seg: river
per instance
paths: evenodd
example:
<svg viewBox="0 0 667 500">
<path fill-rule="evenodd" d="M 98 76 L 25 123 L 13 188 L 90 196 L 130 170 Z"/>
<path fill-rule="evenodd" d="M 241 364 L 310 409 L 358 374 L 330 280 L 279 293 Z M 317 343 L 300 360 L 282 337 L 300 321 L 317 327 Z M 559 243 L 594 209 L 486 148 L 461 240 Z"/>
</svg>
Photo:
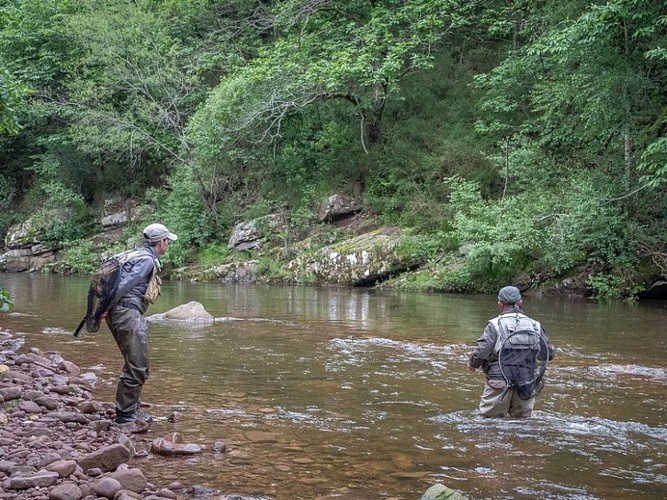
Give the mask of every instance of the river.
<svg viewBox="0 0 667 500">
<path fill-rule="evenodd" d="M 147 441 L 176 432 L 207 449 L 194 458 L 139 457 L 132 460 L 158 485 L 175 480 L 210 487 L 227 494 L 267 496 L 278 500 L 329 498 L 362 499 L 419 499 L 428 487 L 438 481 L 472 498 L 548 498 L 552 499 L 667 498 L 667 302 L 601 304 L 578 299 L 550 299 L 528 295 L 524 302 L 525 312 L 542 322 L 558 351 L 548 368 L 546 385 L 529 420 L 488 420 L 476 415 L 484 376 L 466 371 L 467 356 L 486 321 L 497 313 L 495 297 L 412 293 L 345 288 L 238 286 L 203 283 L 165 282 L 161 299 L 148 311 L 149 316 L 195 299 L 219 320 L 207 327 L 150 323 L 151 376 L 142 395 L 156 417 L 179 416 L 174 423 L 161 418 L 141 440 Z M 96 398 L 111 402 L 122 361 L 105 325 L 95 334 L 71 335 L 85 309 L 87 278 L 55 275 L 0 274 L 0 286 L 9 290 L 16 305 L 12 313 L 0 315 L 0 329 L 25 337 L 25 346 L 58 353 L 97 375 Z M 226 443 L 226 453 L 212 452 L 217 440 Z"/>
</svg>

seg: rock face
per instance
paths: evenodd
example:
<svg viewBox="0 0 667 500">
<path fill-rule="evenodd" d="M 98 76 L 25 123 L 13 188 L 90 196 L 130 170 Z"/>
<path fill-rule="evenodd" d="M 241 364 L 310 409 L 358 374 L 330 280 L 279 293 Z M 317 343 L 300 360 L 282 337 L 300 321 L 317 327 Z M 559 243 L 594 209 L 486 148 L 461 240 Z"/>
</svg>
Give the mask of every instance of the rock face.
<svg viewBox="0 0 667 500">
<path fill-rule="evenodd" d="M 104 204 L 104 214 L 101 221 L 101 224 L 104 231 L 110 230 L 124 225 L 136 219 L 137 205 L 134 200 L 129 199 L 127 200 L 106 200 Z"/>
<path fill-rule="evenodd" d="M 240 253 L 233 253 L 206 267 L 196 265 L 173 269 L 166 267 L 163 279 L 230 283 L 250 283 L 333 284 L 349 286 L 371 286 L 403 272 L 420 272 L 428 276 L 434 271 L 427 264 L 428 257 L 407 256 L 400 247 L 408 248 L 410 244 L 402 245 L 399 228 L 378 228 L 379 221 L 373 213 L 362 205 L 357 190 L 356 197 L 336 193 L 313 205 L 316 220 L 290 222 L 289 213 L 282 211 L 252 220 L 239 222 L 233 229 L 228 240 L 229 249 L 235 252 L 254 250 L 250 257 Z M 8 229 L 4 249 L 0 243 L 0 272 L 77 272 L 76 268 L 69 268 L 58 242 L 47 243 L 50 229 L 71 217 L 65 210 L 54 210 L 36 215 Z M 126 236 L 127 224 L 150 220 L 153 208 L 146 205 L 139 205 L 132 199 L 106 200 L 98 219 L 100 231 L 86 240 L 103 261 L 111 245 L 122 244 L 127 248 L 142 245 L 141 235 Z M 555 296 L 570 295 L 588 297 L 596 293 L 589 282 L 600 270 L 587 266 L 551 276 L 545 272 L 522 273 L 513 279 L 522 291 L 539 286 L 541 293 Z M 663 251 L 641 256 L 647 264 L 639 269 L 638 287 L 643 289 L 637 296 L 642 299 L 664 300 L 667 296 L 666 262 Z M 452 251 L 446 253 L 447 260 L 451 259 L 450 270 L 460 266 L 459 258 L 470 250 L 470 243 L 463 243 L 457 255 Z M 184 320 L 198 322 L 212 321 L 203 317 Z M 325 248 L 321 245 L 337 241 Z M 418 237 L 412 237 L 419 246 Z"/>
<path fill-rule="evenodd" d="M 215 319 L 211 314 L 207 312 L 202 304 L 194 301 L 173 308 L 162 314 L 151 315 L 148 319 L 152 321 L 180 321 L 194 323 L 211 323 L 215 321 Z"/>
<path fill-rule="evenodd" d="M 281 231 L 287 223 L 283 214 L 273 214 L 268 216 L 263 217 L 246 222 L 236 224 L 229 239 L 228 244 L 230 249 L 238 251 L 259 248 L 266 239 L 270 240 L 272 236 Z"/>
<path fill-rule="evenodd" d="M 285 277 L 285 281 L 300 283 L 335 284 L 353 286 L 371 286 L 386 279 L 391 276 L 419 265 L 419 261 L 402 255 L 399 250 L 401 239 L 400 229 L 392 227 L 383 227 L 325 247 L 313 252 L 309 250 L 299 251 L 299 244 L 295 244 L 297 257 L 286 264 L 289 274 Z M 217 281 L 223 283 L 248 283 L 261 280 L 262 276 L 258 269 L 258 261 L 253 260 L 247 262 L 216 266 L 203 270 L 183 268 L 174 272 L 173 277 L 193 281 Z M 301 245 L 307 246 L 309 242 L 302 242 Z"/>
<path fill-rule="evenodd" d="M 361 211 L 361 205 L 353 198 L 339 194 L 335 194 L 326 199 L 317 206 L 316 210 L 319 222 L 335 222 L 353 215 Z"/>
<path fill-rule="evenodd" d="M 39 222 L 31 218 L 24 222 L 10 227 L 5 238 L 5 246 L 7 250 L 0 258 L 0 264 L 7 272 L 22 272 L 36 270 L 44 266 L 57 260 L 57 254 L 55 249 L 40 243 L 41 238 L 45 229 L 41 226 Z M 54 215 L 54 220 L 60 219 Z"/>
<path fill-rule="evenodd" d="M 56 242 L 55 247 L 43 243 L 47 234 L 53 227 L 66 221 L 72 216 L 67 210 L 52 210 L 34 216 L 9 228 L 5 237 L 5 252 L 0 255 L 0 269 L 9 272 L 32 272 L 37 271 L 47 266 L 57 264 L 60 258 L 59 249 Z M 100 221 L 101 233 L 89 239 L 93 244 L 102 246 L 120 241 L 122 234 L 122 227 L 128 223 L 133 221 L 141 214 L 134 200 L 108 200 L 104 206 L 104 212 Z"/>
<path fill-rule="evenodd" d="M 331 283 L 355 286 L 369 286 L 381 281 L 394 274 L 413 267 L 418 262 L 408 261 L 397 251 L 401 239 L 399 229 L 386 227 L 321 249 L 308 258 L 299 257 L 291 262 L 288 267 L 292 273 L 294 281 L 301 282 Z"/>
<path fill-rule="evenodd" d="M 258 260 L 251 260 L 249 261 L 213 266 L 204 270 L 192 269 L 185 268 L 178 270 L 174 275 L 180 279 L 184 279 L 194 281 L 202 281 L 226 283 L 251 283 L 257 281 L 259 277 L 258 264 Z"/>
</svg>

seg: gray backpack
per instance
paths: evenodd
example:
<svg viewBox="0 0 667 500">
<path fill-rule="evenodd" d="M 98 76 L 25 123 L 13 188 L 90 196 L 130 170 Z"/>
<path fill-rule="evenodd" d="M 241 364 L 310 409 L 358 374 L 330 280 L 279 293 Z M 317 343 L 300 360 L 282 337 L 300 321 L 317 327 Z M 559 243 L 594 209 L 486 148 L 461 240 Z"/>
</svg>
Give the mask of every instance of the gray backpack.
<svg viewBox="0 0 667 500">
<path fill-rule="evenodd" d="M 491 320 L 498 332 L 498 336 L 494 349 L 495 354 L 498 359 L 500 369 L 508 389 L 516 389 L 521 399 L 527 400 L 535 397 L 541 391 L 549 356 L 548 344 L 541 334 L 541 327 L 540 323 L 521 313 L 507 313 Z"/>
</svg>

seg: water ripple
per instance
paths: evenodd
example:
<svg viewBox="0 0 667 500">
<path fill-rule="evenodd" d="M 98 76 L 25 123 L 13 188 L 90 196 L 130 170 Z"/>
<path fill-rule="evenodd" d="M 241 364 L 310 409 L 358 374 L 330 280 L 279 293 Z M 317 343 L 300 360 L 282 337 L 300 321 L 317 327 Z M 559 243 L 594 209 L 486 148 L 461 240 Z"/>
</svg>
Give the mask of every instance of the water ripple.
<svg viewBox="0 0 667 500">
<path fill-rule="evenodd" d="M 600 376 L 607 378 L 618 375 L 630 375 L 665 380 L 667 371 L 661 368 L 648 367 L 634 364 L 628 365 L 608 364 L 592 367 L 589 369 L 591 373 Z"/>
<path fill-rule="evenodd" d="M 464 344 L 454 344 L 445 346 L 404 341 L 399 341 L 383 338 L 335 338 L 330 341 L 330 347 L 334 353 L 334 358 L 325 363 L 327 370 L 333 372 L 343 371 L 347 367 L 367 366 L 369 358 L 380 350 L 385 350 L 386 362 L 395 365 L 409 366 L 411 371 L 416 371 L 416 376 L 425 377 L 431 376 L 435 373 L 439 374 L 446 370 L 449 362 L 453 361 L 465 363 L 465 352 L 470 348 Z M 419 365 L 427 365 L 428 369 L 422 369 Z"/>
<path fill-rule="evenodd" d="M 561 414 L 535 410 L 532 417 L 524 420 L 508 419 L 487 419 L 479 416 L 472 411 L 460 411 L 431 417 L 434 422 L 447 425 L 454 425 L 458 431 L 466 433 L 472 432 L 487 433 L 494 429 L 499 432 L 510 432 L 516 435 L 521 434 L 532 435 L 559 448 L 581 447 L 584 440 L 591 441 L 586 445 L 601 449 L 613 449 L 617 450 L 645 446 L 639 442 L 648 439 L 656 446 L 667 446 L 667 427 L 655 427 L 632 421 L 615 421 L 599 417 L 589 417 Z M 517 428 L 517 422 L 521 422 L 521 426 Z M 662 455 L 667 454 L 667 450 L 663 450 Z M 655 448 L 655 454 L 660 452 Z"/>
</svg>

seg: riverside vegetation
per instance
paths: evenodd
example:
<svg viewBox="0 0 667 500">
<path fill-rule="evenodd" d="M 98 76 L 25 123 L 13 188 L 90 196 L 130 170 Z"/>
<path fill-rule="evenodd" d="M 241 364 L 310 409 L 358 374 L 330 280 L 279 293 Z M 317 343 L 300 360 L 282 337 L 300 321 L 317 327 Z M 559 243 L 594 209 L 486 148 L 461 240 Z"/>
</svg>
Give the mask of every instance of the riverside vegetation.
<svg viewBox="0 0 667 500">
<path fill-rule="evenodd" d="M 147 222 L 162 221 L 180 236 L 164 263 L 168 273 L 188 265 L 206 268 L 242 260 L 256 260 L 261 273 L 275 281 L 289 280 L 286 266 L 298 254 L 307 254 L 348 236 L 339 227 L 318 225 L 314 205 L 334 193 L 350 194 L 381 225 L 400 228 L 399 252 L 419 264 L 385 284 L 415 290 L 489 292 L 524 275 L 526 286 L 545 286 L 573 275 L 585 275 L 585 295 L 625 299 L 641 296 L 667 276 L 667 138 L 667 13 L 661 0 L 470 1 L 448 0 L 281 0 L 262 2 L 247 0 L 0 0 L 0 234 L 26 219 L 42 221 L 41 243 L 59 248 L 66 271 L 89 273 L 100 256 L 89 237 L 99 232 L 99 214 L 105 198 L 136 199 L 144 208 L 126 234 Z M 236 223 L 278 213 L 287 218 L 272 247 L 230 253 L 228 237 Z"/>
</svg>

